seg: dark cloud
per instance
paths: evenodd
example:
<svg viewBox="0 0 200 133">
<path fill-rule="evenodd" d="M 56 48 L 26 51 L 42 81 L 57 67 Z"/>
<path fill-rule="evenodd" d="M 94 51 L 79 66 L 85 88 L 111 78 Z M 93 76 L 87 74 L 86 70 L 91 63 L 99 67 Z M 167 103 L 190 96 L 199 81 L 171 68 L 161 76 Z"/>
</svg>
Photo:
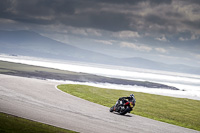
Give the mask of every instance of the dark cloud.
<svg viewBox="0 0 200 133">
<path fill-rule="evenodd" d="M 149 0 L 150 4 L 154 6 L 155 6 L 163 4 L 171 4 L 172 2 L 172 0 Z"/>
<path fill-rule="evenodd" d="M 131 21 L 128 16 L 120 13 L 108 12 L 103 11 L 103 12 L 92 13 L 86 14 L 78 14 L 71 16 L 66 16 L 62 18 L 57 18 L 61 21 L 58 22 L 61 23 L 65 25 L 76 27 L 93 28 L 97 29 L 101 29 L 110 31 L 114 31 L 129 30 L 130 28 L 130 21 Z"/>
<path fill-rule="evenodd" d="M 195 20 L 193 21 L 185 17 L 184 12 L 179 12 L 173 8 L 172 0 L 113 0 L 86 0 L 82 1 L 78 0 L 30 0 L 5 0 L 0 2 L 0 17 L 12 20 L 19 22 L 28 24 L 29 23 L 38 25 L 59 24 L 63 24 L 67 26 L 80 27 L 88 28 L 101 29 L 110 31 L 114 31 L 131 30 L 139 32 L 144 32 L 152 30 L 151 35 L 154 32 L 165 34 L 167 34 L 175 31 L 177 26 L 178 28 L 181 22 L 182 23 L 189 27 L 191 27 L 199 29 L 199 21 Z M 199 0 L 191 0 L 191 4 L 196 4 L 200 3 Z M 157 26 L 153 30 L 148 28 L 152 26 L 152 25 Z M 196 7 L 192 12 L 198 13 L 198 9 Z M 146 12 L 147 8 L 150 12 Z M 144 12 L 145 15 L 140 15 Z M 179 1 L 180 3 L 183 1 Z M 155 9 L 159 8 L 159 10 Z M 184 3 L 181 4 L 184 5 Z"/>
<path fill-rule="evenodd" d="M 200 20 L 190 21 L 191 20 L 186 20 L 182 22 L 188 26 L 192 27 L 194 29 L 200 29 Z"/>
<path fill-rule="evenodd" d="M 101 13 L 94 14 L 90 16 L 91 24 L 92 27 L 97 28 L 113 31 L 127 30 L 131 28 L 129 27 L 130 21 L 130 19 L 128 19 L 128 16 L 120 13 L 104 12 L 99 12 Z"/>
<path fill-rule="evenodd" d="M 104 3 L 119 4 L 130 4 L 135 5 L 139 3 L 146 2 L 150 3 L 152 5 L 169 4 L 173 3 L 172 2 L 172 0 L 97 0 L 95 1 L 102 3 L 100 2 Z"/>
<path fill-rule="evenodd" d="M 199 4 L 200 6 L 200 0 L 188 0 L 190 1 L 186 0 L 182 0 L 185 2 L 189 4 L 193 4 L 191 3 L 195 4 Z"/>
<path fill-rule="evenodd" d="M 74 1 L 70 0 L 39 0 L 29 1 L 25 0 L 21 0 L 16 3 L 16 10 L 22 14 L 37 15 L 41 16 L 44 15 L 54 15 L 62 13 L 63 14 L 73 14 L 75 10 L 74 8 L 75 8 L 76 3 Z"/>
<path fill-rule="evenodd" d="M 122 0 L 96 0 L 96 2 L 103 3 L 117 4 L 139 4 L 137 3 L 148 1 L 146 0 L 124 0 L 126 1 Z"/>
<path fill-rule="evenodd" d="M 168 17 L 171 17 L 182 18 L 183 16 L 181 13 L 170 11 L 169 11 L 164 14 Z"/>
<path fill-rule="evenodd" d="M 1 1 L 0 4 L 0 17 L 3 18 L 1 17 L 6 17 L 7 14 L 9 14 L 9 10 L 12 6 L 12 2 L 8 0 L 4 0 L 6 1 Z"/>
<path fill-rule="evenodd" d="M 145 21 L 151 24 L 165 25 L 165 24 L 169 22 L 165 19 L 167 18 L 163 18 L 160 16 L 155 15 L 151 14 L 147 14 L 149 15 L 145 16 Z"/>
<path fill-rule="evenodd" d="M 100 2 L 94 3 L 94 2 L 87 0 L 89 1 L 80 2 L 76 0 L 35 0 L 33 1 L 21 0 L 14 3 L 12 8 L 13 9 L 8 12 L 4 12 L 1 16 L 4 18 L 10 19 L 21 22 L 25 23 L 46 24 L 60 23 L 71 26 L 82 27 L 88 27 L 107 30 L 116 31 L 125 29 L 125 30 L 129 28 L 129 21 L 126 15 L 121 13 L 109 12 L 102 12 L 101 10 L 99 13 L 95 7 L 98 7 L 98 3 L 102 3 Z M 4 6 L 3 10 L 10 8 L 11 4 L 12 3 L 5 3 Z M 93 8 L 94 12 L 92 12 L 82 13 L 81 11 L 87 10 L 89 8 Z M 80 13 L 76 14 L 75 13 L 76 8 L 80 10 Z M 91 4 L 95 4 L 92 7 Z"/>
<path fill-rule="evenodd" d="M 4 18 L 13 20 L 18 21 L 24 23 L 46 24 L 52 24 L 63 19 L 59 16 L 65 15 L 65 16 L 74 14 L 75 10 L 74 6 L 75 8 L 76 3 L 72 1 L 54 0 L 47 0 L 49 1 L 43 0 L 36 0 L 32 1 L 22 0 L 18 0 L 20 1 L 10 2 L 12 1 L 1 2 L 0 10 L 0 14 L 1 18 Z M 55 18 L 57 19 L 59 20 L 55 20 Z"/>
<path fill-rule="evenodd" d="M 11 6 L 11 2 L 9 1 L 1 1 L 0 8 L 0 13 L 6 12 L 6 10 L 9 9 L 7 8 Z"/>
</svg>

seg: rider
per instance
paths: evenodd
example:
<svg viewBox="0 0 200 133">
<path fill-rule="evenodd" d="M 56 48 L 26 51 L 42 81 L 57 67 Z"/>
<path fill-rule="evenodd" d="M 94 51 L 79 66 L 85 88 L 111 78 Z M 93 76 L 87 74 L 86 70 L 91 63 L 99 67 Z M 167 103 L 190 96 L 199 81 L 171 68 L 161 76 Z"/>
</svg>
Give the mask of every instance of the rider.
<svg viewBox="0 0 200 133">
<path fill-rule="evenodd" d="M 126 103 L 126 102 L 132 102 L 133 103 L 133 107 L 135 106 L 136 99 L 135 99 L 134 94 L 130 94 L 130 96 L 129 97 L 122 97 L 118 99 L 118 101 L 116 102 L 116 105 L 115 105 L 116 106 L 116 109 L 115 110 L 118 111 L 119 110 L 121 105 L 124 105 L 124 103 Z M 126 100 L 126 99 L 128 99 Z M 127 101 L 128 100 L 128 101 Z"/>
</svg>

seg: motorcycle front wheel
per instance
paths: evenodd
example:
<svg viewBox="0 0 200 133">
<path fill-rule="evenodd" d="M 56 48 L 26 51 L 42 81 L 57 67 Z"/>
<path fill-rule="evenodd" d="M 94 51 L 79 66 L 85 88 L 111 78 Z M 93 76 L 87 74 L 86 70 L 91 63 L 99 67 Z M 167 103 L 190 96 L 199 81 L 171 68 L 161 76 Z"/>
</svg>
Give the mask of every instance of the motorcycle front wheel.
<svg viewBox="0 0 200 133">
<path fill-rule="evenodd" d="M 114 111 L 114 107 L 113 105 L 110 109 L 110 112 L 113 112 Z"/>
<path fill-rule="evenodd" d="M 122 115 L 124 115 L 130 111 L 132 110 L 128 107 L 126 109 L 121 112 L 121 110 L 119 114 Z"/>
</svg>

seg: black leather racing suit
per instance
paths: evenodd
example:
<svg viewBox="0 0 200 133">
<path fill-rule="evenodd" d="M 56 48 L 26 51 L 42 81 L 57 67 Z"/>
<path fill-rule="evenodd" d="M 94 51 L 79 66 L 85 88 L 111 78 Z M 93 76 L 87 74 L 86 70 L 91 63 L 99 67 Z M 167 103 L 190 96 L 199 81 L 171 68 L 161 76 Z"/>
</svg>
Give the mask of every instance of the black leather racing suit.
<svg viewBox="0 0 200 133">
<path fill-rule="evenodd" d="M 117 101 L 115 106 L 116 106 L 116 111 L 119 110 L 119 108 L 122 105 L 123 106 L 126 102 L 132 102 L 133 103 L 133 107 L 135 106 L 136 100 L 134 97 L 121 97 L 121 98 L 119 98 L 119 100 Z M 126 100 L 126 99 L 128 99 Z M 127 101 L 127 100 L 129 100 Z"/>
</svg>

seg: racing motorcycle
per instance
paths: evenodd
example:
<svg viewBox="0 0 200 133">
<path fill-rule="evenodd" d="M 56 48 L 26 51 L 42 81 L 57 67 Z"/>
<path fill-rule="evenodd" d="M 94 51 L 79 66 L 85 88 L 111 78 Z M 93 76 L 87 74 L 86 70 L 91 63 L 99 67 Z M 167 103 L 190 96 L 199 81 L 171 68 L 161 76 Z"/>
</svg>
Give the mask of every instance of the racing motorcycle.
<svg viewBox="0 0 200 133">
<path fill-rule="evenodd" d="M 117 112 L 121 115 L 125 115 L 126 113 L 130 113 L 132 110 L 135 104 L 134 101 L 130 102 L 127 101 L 123 99 L 121 100 L 120 101 L 119 99 L 118 104 L 115 105 L 110 108 L 110 112 L 114 112 L 113 111 Z"/>
</svg>

